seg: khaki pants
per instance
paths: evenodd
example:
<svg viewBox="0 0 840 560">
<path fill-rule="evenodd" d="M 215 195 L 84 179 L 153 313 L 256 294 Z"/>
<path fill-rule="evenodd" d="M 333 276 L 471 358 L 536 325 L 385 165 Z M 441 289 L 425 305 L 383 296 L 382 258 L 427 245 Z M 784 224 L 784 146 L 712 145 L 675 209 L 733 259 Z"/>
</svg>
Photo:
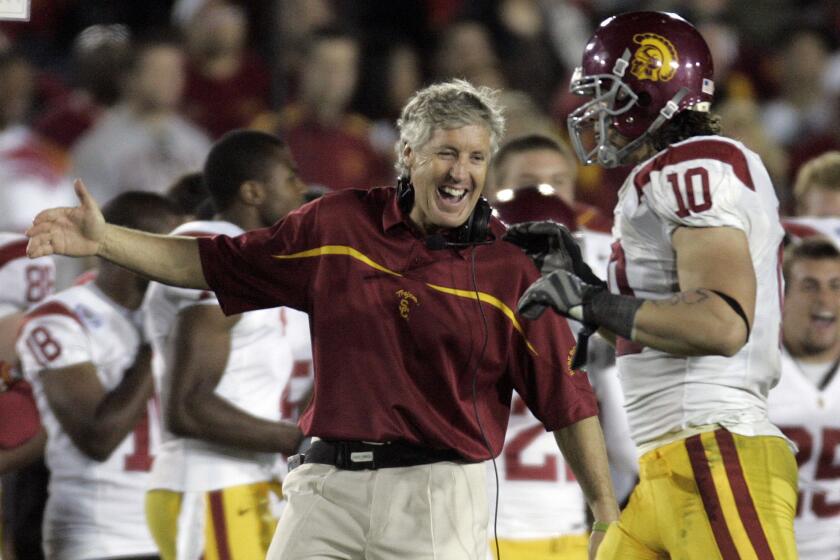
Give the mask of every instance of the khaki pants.
<svg viewBox="0 0 840 560">
<path fill-rule="evenodd" d="M 481 463 L 463 465 L 447 462 L 425 465 L 364 471 L 347 471 L 323 464 L 305 464 L 292 471 L 284 481 L 283 490 L 288 500 L 267 556 L 267 560 L 363 560 L 390 560 L 396 558 L 451 560 L 481 560 L 486 559 L 488 511 L 485 481 L 485 465 Z"/>
</svg>

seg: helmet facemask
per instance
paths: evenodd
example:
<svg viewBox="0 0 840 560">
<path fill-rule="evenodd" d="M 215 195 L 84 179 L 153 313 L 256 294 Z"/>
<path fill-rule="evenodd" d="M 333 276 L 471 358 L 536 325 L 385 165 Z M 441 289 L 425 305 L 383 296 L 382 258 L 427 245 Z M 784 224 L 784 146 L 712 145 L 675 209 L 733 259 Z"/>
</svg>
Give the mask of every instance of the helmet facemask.
<svg viewBox="0 0 840 560">
<path fill-rule="evenodd" d="M 630 49 L 625 49 L 622 57 L 616 60 L 611 74 L 597 74 L 584 76 L 582 67 L 576 68 L 571 81 L 570 90 L 574 94 L 593 98 L 569 114 L 567 124 L 572 144 L 580 160 L 587 166 L 596 163 L 608 168 L 612 168 L 626 163 L 628 157 L 638 149 L 649 135 L 659 128 L 677 112 L 679 102 L 688 92 L 686 88 L 681 89 L 666 105 L 657 117 L 643 133 L 622 146 L 617 145 L 611 141 L 617 133 L 613 124 L 615 119 L 637 106 L 640 97 L 622 79 L 630 64 L 631 54 Z M 594 137 L 594 142 L 587 142 L 587 137 Z"/>
</svg>

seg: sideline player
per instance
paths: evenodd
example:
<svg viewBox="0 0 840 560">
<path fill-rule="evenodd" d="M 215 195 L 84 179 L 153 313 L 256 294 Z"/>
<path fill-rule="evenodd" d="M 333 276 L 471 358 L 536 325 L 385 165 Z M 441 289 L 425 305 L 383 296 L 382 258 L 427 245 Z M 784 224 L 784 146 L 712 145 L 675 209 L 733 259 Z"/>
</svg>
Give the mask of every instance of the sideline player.
<svg viewBox="0 0 840 560">
<path fill-rule="evenodd" d="M 840 251 L 828 238 L 812 237 L 789 247 L 784 258 L 785 295 L 782 327 L 783 331 L 782 375 L 779 384 L 770 391 L 768 406 L 770 418 L 798 445 L 797 461 L 799 468 L 799 499 L 795 521 L 796 538 L 799 557 L 803 560 L 836 560 L 840 555 L 840 471 L 836 463 L 840 444 L 840 356 Z"/>
<path fill-rule="evenodd" d="M 576 199 L 577 159 L 570 147 L 561 140 L 540 134 L 528 134 L 508 141 L 500 147 L 491 164 L 492 171 L 488 180 L 488 197 L 497 202 L 502 203 L 512 200 L 521 189 L 532 187 L 538 189 L 542 195 L 555 196 L 573 210 L 573 223 L 570 227 L 571 230 L 583 229 L 607 234 L 611 232 L 612 220 L 599 209 Z"/>
<path fill-rule="evenodd" d="M 29 383 L 21 378 L 14 346 L 17 333 L 26 310 L 53 293 L 55 281 L 55 267 L 52 258 L 44 258 L 33 261 L 26 258 L 26 237 L 21 234 L 1 232 L 0 237 L 0 351 L 0 474 L 2 474 L 1 541 L 4 550 L 13 550 L 18 558 L 41 558 L 41 525 L 49 475 L 41 459 L 46 441 L 46 433 L 41 426 L 40 418 Z"/>
<path fill-rule="evenodd" d="M 43 452 L 46 434 L 42 429 L 30 385 L 20 378 L 17 355 L 14 348 L 17 335 L 27 309 L 53 293 L 55 279 L 55 266 L 51 258 L 43 258 L 33 261 L 26 258 L 27 237 L 22 234 L 0 232 L 0 331 L 0 473 L 5 473 L 22 467 L 37 459 Z"/>
<path fill-rule="evenodd" d="M 767 172 L 757 155 L 736 141 L 719 136 L 717 119 L 708 113 L 713 94 L 711 54 L 703 38 L 688 22 L 673 14 L 637 11 L 604 20 L 584 49 L 582 66 L 573 73 L 572 92 L 592 98 L 567 117 L 573 144 L 582 161 L 608 167 L 636 163 L 619 192 L 613 234 L 616 240 L 609 272 L 609 290 L 592 278 L 582 279 L 562 266 L 544 276 L 524 293 L 519 311 L 533 319 L 547 307 L 615 334 L 619 368 L 632 435 L 640 450 L 640 481 L 618 523 L 609 528 L 598 558 L 640 559 L 667 556 L 691 559 L 728 557 L 796 558 L 793 523 L 796 506 L 797 468 L 788 440 L 766 415 L 767 391 L 778 381 L 781 287 L 779 253 L 783 234 L 778 217 L 778 203 Z"/>
<path fill-rule="evenodd" d="M 146 503 L 148 524 L 164 560 L 264 558 L 277 522 L 269 510 L 274 465 L 279 453 L 294 454 L 302 436 L 297 425 L 280 421 L 281 392 L 290 380 L 295 363 L 290 340 L 295 332 L 308 341 L 309 333 L 306 315 L 290 309 L 283 309 L 284 325 L 278 309 L 261 310 L 225 317 L 211 291 L 177 288 L 153 282 L 143 307 L 156 360 L 154 369 L 164 415 L 162 443 L 157 454 Z M 234 131 L 222 137 L 211 149 L 204 167 L 204 182 L 218 212 L 214 221 L 194 221 L 180 225 L 172 234 L 194 236 L 235 235 L 270 225 L 301 205 L 304 188 L 286 144 L 273 135 L 254 131 Z"/>
<path fill-rule="evenodd" d="M 507 560 L 585 559 L 587 555 L 587 525 L 584 496 L 551 436 L 527 408 L 519 396 L 515 394 L 503 450 L 496 462 L 499 480 L 499 500 L 497 527 L 501 557 Z M 575 155 L 559 141 L 543 135 L 527 135 L 502 144 L 492 163 L 493 171 L 488 182 L 489 192 L 498 195 L 494 207 L 503 221 L 512 224 L 525 220 L 553 220 L 568 226 L 581 246 L 584 260 L 602 277 L 606 274 L 612 240 L 609 235 L 588 229 L 577 229 L 583 225 L 606 225 L 610 220 L 592 221 L 598 216 L 586 205 L 575 205 Z M 598 349 L 591 344 L 587 371 L 599 402 L 599 417 L 603 428 L 614 486 L 619 504 L 627 498 L 637 479 L 637 453 L 631 439 L 618 378 L 614 363 L 614 349 L 603 342 Z M 492 508 L 495 489 L 493 467 L 488 463 L 488 478 Z M 491 553 L 496 554 L 495 544 L 491 538 Z"/>
<path fill-rule="evenodd" d="M 511 306 L 538 274 L 524 253 L 499 239 L 505 230 L 480 198 L 489 161 L 505 124 L 493 92 L 458 79 L 421 89 L 408 102 L 399 121 L 399 187 L 341 191 L 308 203 L 271 227 L 235 237 L 194 238 L 150 235 L 107 224 L 81 182 L 76 185 L 81 206 L 43 211 L 30 227 L 28 254 L 97 254 L 170 284 L 215 291 L 226 313 L 234 313 L 284 304 L 310 313 L 316 375 L 312 399 L 300 422 L 306 434 L 318 437 L 283 484 L 288 501 L 267 557 L 281 560 L 309 556 L 381 559 L 403 557 L 483 558 L 486 553 L 487 502 L 484 460 L 500 452 L 514 387 L 550 431 L 574 470 L 596 520 L 603 523 L 618 518 L 594 396 L 585 374 L 570 370 L 571 332 L 559 316 L 524 326 Z M 604 536 L 601 532 L 590 539 L 591 556 Z"/>
<path fill-rule="evenodd" d="M 47 432 L 46 461 L 51 473 L 44 523 L 43 549 L 47 558 L 82 560 L 124 557 L 157 557 L 157 550 L 144 522 L 143 503 L 157 438 L 156 409 L 153 403 L 149 345 L 142 343 L 138 311 L 148 282 L 128 271 L 102 260 L 95 280 L 57 293 L 27 313 L 16 347 L 24 374 L 33 387 L 41 418 Z M 158 233 L 169 231 L 179 222 L 180 214 L 170 202 L 156 194 L 131 192 L 118 196 L 104 207 L 104 213 L 112 223 Z"/>
</svg>

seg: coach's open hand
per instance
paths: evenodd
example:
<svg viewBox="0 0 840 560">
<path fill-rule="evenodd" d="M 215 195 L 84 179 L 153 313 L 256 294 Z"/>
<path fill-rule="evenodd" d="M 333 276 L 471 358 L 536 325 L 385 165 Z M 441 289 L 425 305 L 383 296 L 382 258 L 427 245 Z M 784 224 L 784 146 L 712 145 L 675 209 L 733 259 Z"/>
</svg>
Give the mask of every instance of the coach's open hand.
<svg viewBox="0 0 840 560">
<path fill-rule="evenodd" d="M 87 256 L 97 254 L 100 242 L 104 236 L 105 220 L 96 202 L 90 195 L 81 180 L 77 179 L 74 183 L 74 189 L 80 202 L 79 206 L 71 208 L 55 208 L 42 211 L 36 216 L 26 234 L 29 238 L 27 253 L 30 259 L 53 254 L 73 256 Z"/>
</svg>

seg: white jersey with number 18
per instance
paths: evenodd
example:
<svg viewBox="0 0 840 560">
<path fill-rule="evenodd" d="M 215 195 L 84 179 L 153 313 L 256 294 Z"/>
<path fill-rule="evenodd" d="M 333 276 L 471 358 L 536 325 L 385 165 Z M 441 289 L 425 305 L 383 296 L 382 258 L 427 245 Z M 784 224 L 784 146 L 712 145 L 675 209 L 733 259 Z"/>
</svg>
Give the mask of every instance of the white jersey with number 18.
<svg viewBox="0 0 840 560">
<path fill-rule="evenodd" d="M 145 523 L 144 500 L 155 449 L 159 440 L 158 411 L 151 400 L 147 413 L 104 462 L 99 462 L 81 452 L 63 429 L 47 402 L 41 378 L 43 370 L 54 370 L 88 362 L 95 366 L 98 379 L 106 392 L 113 390 L 121 381 L 126 371 L 134 362 L 141 341 L 129 311 L 115 304 L 91 282 L 59 292 L 28 313 L 16 346 L 25 377 L 31 383 L 42 421 L 48 435 L 45 457 L 51 474 L 44 524 L 44 549 L 48 558 L 74 560 L 155 554 L 157 550 Z"/>
<path fill-rule="evenodd" d="M 778 219 L 778 203 L 770 178 L 759 157 L 736 141 L 716 136 L 703 136 L 677 143 L 635 167 L 623 184 L 615 211 L 614 242 L 609 272 L 610 291 L 648 299 L 666 299 L 680 291 L 676 255 L 670 237 L 678 227 L 728 227 L 743 231 L 747 239 L 757 284 L 756 307 L 752 330 L 748 343 L 733 357 L 709 356 L 681 357 L 623 340 L 617 341 L 618 363 L 632 436 L 638 446 L 688 428 L 716 424 L 742 435 L 782 435 L 768 420 L 766 406 L 767 393 L 779 379 L 779 342 L 782 284 L 779 266 L 783 232 Z"/>
</svg>

